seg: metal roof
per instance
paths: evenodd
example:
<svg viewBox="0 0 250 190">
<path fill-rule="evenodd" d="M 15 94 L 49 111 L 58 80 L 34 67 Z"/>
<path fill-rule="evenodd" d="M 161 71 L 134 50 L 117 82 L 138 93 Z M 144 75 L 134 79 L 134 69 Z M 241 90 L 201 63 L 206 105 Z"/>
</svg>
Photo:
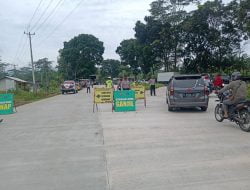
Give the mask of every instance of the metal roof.
<svg viewBox="0 0 250 190">
<path fill-rule="evenodd" d="M 27 81 L 14 77 L 6 76 L 0 79 L 1 80 L 7 78 L 15 81 L 25 83 L 29 83 Z"/>
</svg>

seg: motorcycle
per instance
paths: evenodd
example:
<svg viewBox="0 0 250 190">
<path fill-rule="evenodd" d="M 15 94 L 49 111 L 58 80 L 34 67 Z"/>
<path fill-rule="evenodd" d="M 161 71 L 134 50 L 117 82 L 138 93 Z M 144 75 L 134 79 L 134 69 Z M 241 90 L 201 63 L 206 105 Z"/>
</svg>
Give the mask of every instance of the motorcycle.
<svg viewBox="0 0 250 190">
<path fill-rule="evenodd" d="M 242 130 L 246 132 L 250 132 L 250 100 L 246 100 L 231 106 L 229 106 L 229 116 L 230 117 L 226 118 L 232 122 L 235 122 L 241 129 Z M 215 118 L 218 122 L 222 122 L 225 118 L 224 119 L 223 102 L 224 100 L 229 98 L 230 96 L 231 95 L 227 92 L 225 92 L 223 93 L 218 95 L 219 100 L 216 100 L 218 103 L 215 108 L 214 115 L 215 113 Z"/>
</svg>

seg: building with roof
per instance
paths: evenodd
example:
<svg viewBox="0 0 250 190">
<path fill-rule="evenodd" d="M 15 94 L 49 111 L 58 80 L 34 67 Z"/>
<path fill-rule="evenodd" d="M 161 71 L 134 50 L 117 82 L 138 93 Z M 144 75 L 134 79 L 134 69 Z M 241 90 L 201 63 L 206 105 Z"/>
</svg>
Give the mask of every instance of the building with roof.
<svg viewBox="0 0 250 190">
<path fill-rule="evenodd" d="M 29 82 L 15 77 L 6 76 L 0 79 L 0 91 L 17 90 L 17 89 L 30 90 L 31 85 L 30 84 Z"/>
</svg>

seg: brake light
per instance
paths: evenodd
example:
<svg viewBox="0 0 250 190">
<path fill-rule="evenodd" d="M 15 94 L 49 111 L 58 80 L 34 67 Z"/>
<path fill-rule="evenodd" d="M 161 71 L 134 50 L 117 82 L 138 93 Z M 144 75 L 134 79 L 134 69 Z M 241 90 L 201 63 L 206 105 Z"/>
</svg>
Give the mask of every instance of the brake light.
<svg viewBox="0 0 250 190">
<path fill-rule="evenodd" d="M 173 86 L 171 86 L 170 91 L 170 95 L 173 96 L 174 94 L 174 90 Z"/>
<path fill-rule="evenodd" d="M 206 85 L 204 88 L 204 94 L 208 96 L 209 96 L 209 90 Z"/>
</svg>

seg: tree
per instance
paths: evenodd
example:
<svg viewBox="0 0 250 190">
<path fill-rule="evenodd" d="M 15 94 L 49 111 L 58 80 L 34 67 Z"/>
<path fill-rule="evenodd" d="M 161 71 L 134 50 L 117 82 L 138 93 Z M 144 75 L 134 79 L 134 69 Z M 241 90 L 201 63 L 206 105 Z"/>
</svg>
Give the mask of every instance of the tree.
<svg viewBox="0 0 250 190">
<path fill-rule="evenodd" d="M 1 57 L 0 58 L 0 78 L 4 77 L 6 74 L 7 76 L 6 69 L 9 65 L 10 64 L 2 62 Z"/>
<path fill-rule="evenodd" d="M 121 59 L 121 63 L 126 66 L 129 66 L 134 75 L 137 75 L 140 71 L 139 58 L 139 54 L 140 54 L 138 50 L 139 50 L 137 40 L 135 39 L 128 39 L 130 40 L 125 40 L 121 42 L 119 47 L 117 48 L 116 53 L 118 53 L 120 55 Z"/>
<path fill-rule="evenodd" d="M 59 65 L 58 67 L 59 71 L 63 76 L 66 80 L 67 79 L 88 78 L 90 74 L 95 74 L 97 70 L 96 66 L 101 64 L 103 60 L 102 56 L 104 52 L 104 49 L 103 42 L 99 41 L 95 36 L 86 34 L 81 34 L 76 37 L 75 37 L 68 42 L 64 42 L 64 48 L 60 50 L 59 51 L 59 57 L 58 61 Z"/>
<path fill-rule="evenodd" d="M 106 59 L 108 60 L 104 60 L 101 64 L 101 68 L 100 69 L 102 77 L 104 78 L 108 76 L 112 76 L 110 77 L 114 78 L 118 77 L 121 67 L 121 64 L 119 60 L 110 59 Z"/>
<path fill-rule="evenodd" d="M 49 61 L 48 58 L 44 58 L 40 59 L 34 63 L 35 65 L 37 75 L 40 75 L 40 81 L 42 86 L 45 87 L 45 88 L 47 92 L 49 88 L 50 76 L 50 75 L 52 71 L 52 61 Z"/>
</svg>

